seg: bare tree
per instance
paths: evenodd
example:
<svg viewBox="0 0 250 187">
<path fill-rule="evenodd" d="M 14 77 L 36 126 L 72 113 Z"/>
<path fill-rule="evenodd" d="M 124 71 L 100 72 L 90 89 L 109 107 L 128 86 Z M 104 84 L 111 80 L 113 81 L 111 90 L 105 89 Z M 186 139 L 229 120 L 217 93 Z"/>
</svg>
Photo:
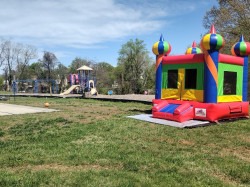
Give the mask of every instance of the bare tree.
<svg viewBox="0 0 250 187">
<path fill-rule="evenodd" d="M 5 76 L 5 80 L 8 80 L 10 86 L 11 85 L 14 77 L 15 75 L 17 79 L 21 77 L 19 76 L 22 76 L 27 65 L 29 64 L 30 60 L 36 58 L 37 54 L 36 49 L 33 47 L 26 45 L 25 45 L 18 43 L 13 42 L 10 40 L 2 40 L 0 44 L 0 66 L 2 66 L 4 71 Z"/>
<path fill-rule="evenodd" d="M 26 70 L 28 65 L 31 60 L 37 58 L 37 51 L 35 47 L 29 45 L 23 46 L 25 45 L 20 44 L 19 48 L 18 48 L 19 50 L 17 54 L 18 55 L 16 59 L 17 60 L 16 75 L 19 79 L 26 78 L 25 74 L 25 70 Z"/>
<path fill-rule="evenodd" d="M 5 59 L 4 56 L 4 50 L 5 42 L 2 40 L 1 39 L 0 46 L 0 68 L 2 66 Z"/>
<path fill-rule="evenodd" d="M 41 61 L 43 67 L 47 75 L 47 79 L 50 89 L 50 94 L 52 94 L 51 83 L 51 79 L 55 78 L 55 70 L 57 66 L 59 63 L 58 59 L 57 58 L 54 53 L 46 51 L 44 51 L 43 59 Z"/>
<path fill-rule="evenodd" d="M 7 41 L 5 41 L 3 45 L 3 56 L 4 60 L 3 63 L 5 67 L 4 69 L 6 73 L 7 79 L 9 83 L 10 86 L 12 83 L 13 78 L 14 70 L 15 59 L 17 55 L 16 52 L 18 53 L 19 51 L 15 49 L 15 44 L 14 44 L 9 40 Z"/>
<path fill-rule="evenodd" d="M 41 60 L 44 69 L 47 73 L 47 79 L 52 79 L 53 77 L 53 72 L 58 64 L 59 64 L 58 60 L 54 53 L 46 51 L 44 51 L 44 53 L 42 61 Z"/>
<path fill-rule="evenodd" d="M 65 85 L 64 84 L 65 79 L 67 78 L 68 72 L 68 68 L 62 64 L 60 62 L 55 70 L 56 76 L 57 76 L 56 78 L 58 82 L 59 80 L 59 92 L 64 89 Z"/>
</svg>

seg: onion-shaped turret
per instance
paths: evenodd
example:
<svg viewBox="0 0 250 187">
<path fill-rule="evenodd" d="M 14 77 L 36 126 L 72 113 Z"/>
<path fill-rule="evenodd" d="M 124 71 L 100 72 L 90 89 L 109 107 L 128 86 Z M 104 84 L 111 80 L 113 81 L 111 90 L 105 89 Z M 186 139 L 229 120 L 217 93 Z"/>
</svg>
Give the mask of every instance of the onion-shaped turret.
<svg viewBox="0 0 250 187">
<path fill-rule="evenodd" d="M 240 56 L 242 57 L 250 55 L 250 44 L 249 42 L 245 42 L 244 39 L 243 34 L 240 38 L 239 42 L 236 43 L 232 46 L 231 51 L 232 55 L 236 56 Z"/>
<path fill-rule="evenodd" d="M 212 25 L 210 31 L 211 32 L 207 34 L 203 36 L 203 37 L 200 44 L 202 48 L 202 50 L 219 50 L 223 47 L 225 43 L 224 39 L 220 34 L 216 34 L 216 32 L 214 26 L 215 25 Z"/>
<path fill-rule="evenodd" d="M 153 47 L 152 45 L 152 50 L 155 55 L 166 55 L 170 53 L 171 51 L 171 46 L 168 42 L 164 41 L 163 37 L 161 34 L 160 40 L 158 42 L 154 43 Z"/>
<path fill-rule="evenodd" d="M 185 54 L 198 54 L 202 53 L 202 50 L 196 46 L 196 42 L 194 41 L 192 45 L 193 46 L 187 49 Z"/>
</svg>

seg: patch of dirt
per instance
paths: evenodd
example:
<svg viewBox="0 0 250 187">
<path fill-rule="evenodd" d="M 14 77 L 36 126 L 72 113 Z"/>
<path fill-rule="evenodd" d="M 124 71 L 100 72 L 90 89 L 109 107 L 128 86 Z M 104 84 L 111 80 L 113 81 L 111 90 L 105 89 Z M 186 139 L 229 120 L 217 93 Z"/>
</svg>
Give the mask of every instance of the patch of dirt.
<svg viewBox="0 0 250 187">
<path fill-rule="evenodd" d="M 237 186 L 238 182 L 233 180 L 228 176 L 225 173 L 221 172 L 218 168 L 212 167 L 207 161 L 208 166 L 206 167 L 202 167 L 201 165 L 197 164 L 194 162 L 190 162 L 186 164 L 188 165 L 190 170 L 200 173 L 201 172 L 210 176 L 219 180 L 223 182 L 225 186 Z M 183 171 L 186 172 L 186 171 L 187 170 Z"/>
<path fill-rule="evenodd" d="M 185 145 L 190 145 L 191 146 L 195 144 L 196 143 L 186 140 L 180 140 L 179 143 Z"/>
<path fill-rule="evenodd" d="M 159 143 L 165 142 L 170 144 L 174 144 L 176 142 L 174 140 L 169 138 L 163 137 L 156 137 L 151 140 L 149 141 L 161 142 Z"/>
<path fill-rule="evenodd" d="M 89 105 L 91 106 L 79 108 L 72 106 L 70 106 L 65 109 L 65 110 L 69 112 L 62 111 L 59 115 L 62 117 L 70 121 L 75 122 L 86 124 L 91 122 L 96 121 L 105 120 L 110 118 L 114 116 L 113 115 L 119 114 L 121 112 L 115 107 L 109 107 L 101 106 L 101 107 L 97 105 L 98 106 L 93 106 Z"/>
<path fill-rule="evenodd" d="M 71 142 L 74 144 L 80 145 L 83 144 L 101 144 L 105 143 L 105 140 L 101 137 L 93 135 L 89 135 L 91 136 L 86 136 L 80 139 L 73 141 Z"/>
<path fill-rule="evenodd" d="M 250 143 L 250 137 L 240 136 L 242 137 L 238 137 L 244 142 Z"/>
<path fill-rule="evenodd" d="M 51 164 L 35 165 L 31 165 L 15 167 L 1 168 L 0 170 L 7 170 L 11 172 L 18 172 L 24 170 L 30 170 L 35 172 L 39 171 L 50 170 L 55 170 L 61 172 L 67 172 L 80 171 L 97 170 L 95 171 L 108 170 L 118 170 L 122 168 L 123 167 L 119 165 L 115 165 L 109 166 L 110 165 L 105 166 L 103 166 L 96 164 L 88 164 L 84 165 L 70 166 L 57 164 L 55 163 L 56 164 Z"/>
<path fill-rule="evenodd" d="M 220 150 L 220 155 L 223 156 L 233 155 L 234 156 L 241 160 L 248 162 L 250 162 L 250 156 L 249 158 L 250 152 L 250 150 L 243 147 L 236 149 L 232 149 L 222 148 L 221 152 Z"/>
<path fill-rule="evenodd" d="M 238 182 L 233 180 L 228 176 L 225 174 L 218 171 L 215 171 L 208 173 L 211 174 L 209 175 L 220 180 L 221 182 L 222 180 L 224 184 L 225 183 L 228 185 L 237 186 Z"/>
<path fill-rule="evenodd" d="M 122 100 L 130 100 L 143 101 L 152 102 L 153 98 L 154 100 L 154 95 L 150 95 L 136 94 L 119 95 L 103 95 L 99 94 L 96 96 L 89 96 L 89 98 L 107 99 Z"/>
</svg>

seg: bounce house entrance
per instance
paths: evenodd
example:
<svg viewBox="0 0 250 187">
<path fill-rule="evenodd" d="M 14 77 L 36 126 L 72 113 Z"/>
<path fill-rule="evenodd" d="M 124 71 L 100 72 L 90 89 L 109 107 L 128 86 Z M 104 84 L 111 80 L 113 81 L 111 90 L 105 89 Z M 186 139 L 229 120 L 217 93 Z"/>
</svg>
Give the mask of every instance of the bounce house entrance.
<svg viewBox="0 0 250 187">
<path fill-rule="evenodd" d="M 173 114 L 175 110 L 179 105 L 180 107 L 180 104 L 168 104 L 168 105 L 164 107 L 159 111 L 162 112 Z"/>
<path fill-rule="evenodd" d="M 197 69 L 186 69 L 183 68 L 179 69 L 172 69 L 167 71 L 167 84 L 166 82 L 167 87 L 167 91 L 171 90 L 170 91 L 172 92 L 167 92 L 171 94 L 171 96 L 176 96 L 172 99 L 185 100 L 196 100 L 196 98 L 198 97 L 194 96 L 197 89 Z M 165 95 L 167 98 L 169 94 Z"/>
<path fill-rule="evenodd" d="M 156 100 L 155 99 L 154 104 L 155 105 L 152 110 L 153 112 L 153 117 L 164 119 L 166 119 L 181 122 L 193 119 L 193 109 L 192 105 L 188 102 L 184 102 L 176 100 L 168 100 L 170 101 L 162 100 Z"/>
<path fill-rule="evenodd" d="M 178 72 L 178 85 L 177 90 L 178 88 L 178 94 L 179 98 L 177 99 L 182 100 L 183 97 L 185 93 L 184 88 L 185 74 L 185 69 L 179 69 Z"/>
</svg>

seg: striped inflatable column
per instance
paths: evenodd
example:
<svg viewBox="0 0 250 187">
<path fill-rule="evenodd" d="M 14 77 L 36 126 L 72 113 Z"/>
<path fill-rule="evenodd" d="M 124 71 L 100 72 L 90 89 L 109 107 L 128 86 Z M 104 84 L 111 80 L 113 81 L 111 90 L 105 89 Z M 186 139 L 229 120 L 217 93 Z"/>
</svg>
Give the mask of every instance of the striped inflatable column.
<svg viewBox="0 0 250 187">
<path fill-rule="evenodd" d="M 163 55 L 161 54 L 162 55 L 157 55 L 156 58 L 156 78 L 155 93 L 155 99 L 161 99 L 162 83 L 162 61 Z"/>
<path fill-rule="evenodd" d="M 155 99 L 161 99 L 162 85 L 162 60 L 164 56 L 164 55 L 168 55 L 171 51 L 171 47 L 169 43 L 165 41 L 164 40 L 163 36 L 161 34 L 160 40 L 153 45 L 152 50 L 153 52 L 156 56 L 156 76 L 155 93 Z"/>
<path fill-rule="evenodd" d="M 250 44 L 249 42 L 245 42 L 244 39 L 243 34 L 240 38 L 239 42 L 238 42 L 232 46 L 231 53 L 235 56 L 243 57 L 244 59 L 243 74 L 243 78 L 242 95 L 242 101 L 247 101 L 248 99 L 248 55 L 250 55 Z"/>
<path fill-rule="evenodd" d="M 248 101 L 248 56 L 245 56 L 244 59 L 243 75 L 243 88 L 242 88 L 243 90 L 242 95 L 243 93 L 242 97 L 242 101 Z M 250 43 L 249 46 L 250 48 Z"/>
<path fill-rule="evenodd" d="M 224 40 L 222 36 L 218 34 L 216 34 L 214 26 L 212 25 L 211 29 L 209 34 L 207 34 L 202 38 L 201 42 L 201 46 L 204 52 L 205 61 L 204 72 L 204 102 L 207 103 L 217 103 L 218 87 L 218 69 L 219 51 L 224 45 Z"/>
</svg>

